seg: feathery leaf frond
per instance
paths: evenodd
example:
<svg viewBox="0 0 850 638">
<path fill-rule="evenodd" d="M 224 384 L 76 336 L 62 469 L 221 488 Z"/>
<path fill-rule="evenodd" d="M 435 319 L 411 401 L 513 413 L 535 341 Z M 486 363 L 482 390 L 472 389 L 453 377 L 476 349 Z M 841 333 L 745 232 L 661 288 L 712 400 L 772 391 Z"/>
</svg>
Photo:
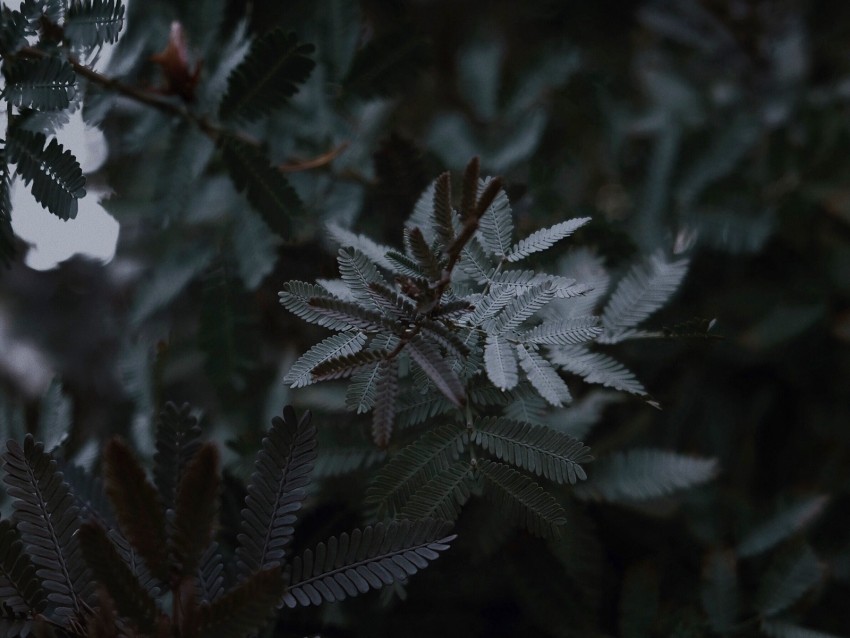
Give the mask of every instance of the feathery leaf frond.
<svg viewBox="0 0 850 638">
<path fill-rule="evenodd" d="M 42 612 L 47 604 L 47 596 L 36 573 L 36 568 L 24 549 L 24 545 L 17 530 L 9 520 L 0 520 L 0 601 L 15 614 L 20 616 Z"/>
<path fill-rule="evenodd" d="M 9 267 L 16 254 L 15 235 L 11 222 L 11 213 L 12 209 L 11 198 L 11 175 L 6 159 L 7 155 L 5 145 L 0 151 L 0 266 Z"/>
<path fill-rule="evenodd" d="M 444 252 L 451 245 L 455 238 L 454 219 L 454 212 L 452 206 L 451 175 L 447 172 L 439 176 L 434 184 L 434 193 L 432 222 Z"/>
<path fill-rule="evenodd" d="M 566 371 L 581 376 L 589 383 L 600 384 L 604 386 L 638 395 L 645 395 L 646 391 L 631 371 L 626 368 L 622 363 L 603 353 L 590 351 L 580 346 L 563 346 L 550 349 L 549 360 Z"/>
<path fill-rule="evenodd" d="M 77 200 L 85 195 L 85 178 L 75 157 L 53 138 L 45 149 L 46 135 L 23 130 L 12 130 L 7 141 L 8 161 L 16 165 L 17 173 L 22 176 L 26 185 L 32 183 L 31 190 L 36 200 L 53 214 L 64 220 L 75 218 L 78 210 Z"/>
<path fill-rule="evenodd" d="M 121 557 L 104 530 L 99 525 L 92 523 L 83 523 L 78 532 L 79 541 L 82 552 L 95 580 L 102 586 L 101 595 L 106 592 L 120 616 L 129 619 L 141 632 L 154 633 L 160 612 L 155 601 L 148 590 L 143 587 Z"/>
<path fill-rule="evenodd" d="M 658 498 L 708 482 L 716 476 L 718 469 L 716 459 L 694 457 L 653 449 L 635 449 L 627 452 L 614 454 L 595 461 L 589 480 L 575 488 L 575 493 L 581 497 L 616 502 L 630 502 Z"/>
<path fill-rule="evenodd" d="M 368 307 L 374 308 L 378 306 L 373 299 L 373 293 L 368 286 L 373 283 L 387 285 L 385 280 L 378 271 L 376 266 L 368 256 L 356 249 L 339 248 L 337 260 L 341 277 L 350 291 L 353 298 Z"/>
<path fill-rule="evenodd" d="M 388 446 L 395 420 L 396 402 L 398 391 L 398 358 L 383 360 L 378 365 L 379 377 L 377 381 L 377 394 L 373 412 L 372 435 L 374 443 L 382 448 Z"/>
<path fill-rule="evenodd" d="M 283 412 L 283 418 L 275 417 L 255 461 L 255 471 L 248 486 L 236 555 L 240 575 L 243 579 L 253 572 L 282 566 L 287 545 L 291 542 L 298 511 L 301 507 L 306 494 L 304 488 L 308 485 L 316 459 L 316 428 L 311 423 L 311 414 L 307 411 L 299 420 L 291 407 L 287 406 Z"/>
<path fill-rule="evenodd" d="M 162 582 L 168 582 L 169 578 L 166 525 L 163 503 L 155 488 L 148 480 L 144 470 L 127 445 L 115 437 L 107 443 L 103 453 L 105 488 L 122 533 L 142 558 L 153 574 Z"/>
<path fill-rule="evenodd" d="M 201 607 L 200 638 L 243 638 L 264 627 L 273 615 L 284 590 L 284 581 L 281 569 L 276 567 L 255 572 L 226 592 L 210 604 Z"/>
<path fill-rule="evenodd" d="M 244 191 L 249 202 L 273 231 L 285 238 L 289 238 L 292 231 L 292 219 L 301 212 L 302 204 L 299 197 L 282 174 L 271 163 L 265 152 L 261 149 L 232 137 L 224 138 L 220 141 L 224 163 L 235 187 L 240 192 Z"/>
<path fill-rule="evenodd" d="M 48 608 L 53 616 L 61 619 L 61 624 L 66 625 L 82 618 L 92 594 L 90 579 L 75 533 L 80 524 L 78 512 L 67 484 L 58 470 L 56 462 L 31 435 L 26 435 L 23 448 L 12 439 L 6 443 L 7 450 L 3 455 L 4 480 L 8 495 L 13 498 L 14 517 L 20 537 L 44 587 L 47 592 Z"/>
<path fill-rule="evenodd" d="M 310 74 L 316 63 L 307 56 L 315 50 L 312 45 L 299 43 L 295 35 L 286 33 L 280 29 L 275 29 L 255 39 L 248 53 L 241 63 L 232 71 L 228 79 L 228 87 L 220 105 L 219 114 L 223 119 L 255 120 L 284 105 L 298 90 L 298 85 L 304 82 Z"/>
<path fill-rule="evenodd" d="M 806 546 L 799 551 L 793 554 L 781 556 L 768 571 L 763 579 L 756 596 L 758 610 L 766 616 L 773 616 L 786 609 L 798 601 L 806 592 L 820 583 L 825 574 L 824 567 L 810 547 Z"/>
<path fill-rule="evenodd" d="M 345 321 L 329 316 L 309 303 L 319 298 L 334 299 L 325 289 L 318 285 L 295 281 L 285 283 L 283 289 L 279 294 L 280 303 L 288 310 L 303 320 L 336 331 L 354 330 L 354 327 Z"/>
<path fill-rule="evenodd" d="M 449 467 L 463 449 L 466 441 L 466 431 L 458 425 L 447 425 L 431 431 L 393 456 L 375 475 L 366 494 L 366 503 L 376 506 L 379 516 L 398 512 L 415 492 L 435 476 Z"/>
<path fill-rule="evenodd" d="M 312 384 L 314 380 L 312 372 L 318 365 L 342 356 L 349 356 L 361 351 L 367 339 L 365 334 L 358 332 L 346 332 L 330 336 L 312 347 L 295 362 L 282 381 L 294 389 Z"/>
<path fill-rule="evenodd" d="M 583 316 L 557 321 L 544 323 L 518 335 L 517 339 L 523 343 L 530 344 L 561 345 L 575 345 L 594 340 L 602 333 L 602 329 L 599 325 L 599 319 L 594 316 Z"/>
<path fill-rule="evenodd" d="M 746 535 L 739 544 L 737 550 L 739 556 L 744 557 L 754 556 L 768 550 L 787 538 L 799 532 L 820 516 L 829 501 L 828 496 L 814 496 L 796 503 L 780 512 L 764 523 L 758 526 Z"/>
<path fill-rule="evenodd" d="M 620 335 L 625 329 L 634 327 L 664 305 L 676 291 L 688 271 L 689 262 L 686 258 L 670 262 L 660 253 L 655 253 L 645 263 L 634 266 L 618 284 L 603 312 L 602 321 L 608 342 L 615 342 L 621 339 Z"/>
<path fill-rule="evenodd" d="M 354 302 L 348 302 L 335 299 L 325 296 L 318 296 L 309 299 L 307 303 L 318 314 L 325 317 L 329 324 L 350 326 L 350 328 L 378 332 L 392 331 L 397 327 L 394 323 L 385 319 L 379 312 L 364 308 Z"/>
<path fill-rule="evenodd" d="M 178 482 L 185 466 L 200 447 L 199 437 L 201 433 L 201 429 L 196 418 L 191 415 L 191 407 L 186 403 L 178 408 L 175 403 L 167 402 L 156 422 L 156 452 L 154 456 L 154 482 L 166 508 L 173 508 Z"/>
<path fill-rule="evenodd" d="M 415 521 L 397 521 L 382 523 L 336 537 L 332 537 L 325 543 L 320 543 L 314 551 L 308 550 L 293 560 L 283 604 L 291 608 L 325 602 L 334 602 L 406 579 L 436 559 L 455 537 L 446 535 L 448 526 L 445 522 L 427 519 Z"/>
<path fill-rule="evenodd" d="M 406 351 L 433 383 L 455 406 L 460 407 L 465 403 L 466 398 L 463 384 L 436 347 L 424 339 L 420 334 L 407 343 Z"/>
<path fill-rule="evenodd" d="M 521 344 L 516 344 L 520 365 L 525 372 L 528 379 L 541 396 L 547 400 L 552 406 L 559 407 L 572 401 L 572 396 L 566 384 L 549 362 L 531 347 L 527 349 Z"/>
<path fill-rule="evenodd" d="M 507 262 L 516 262 L 534 253 L 548 249 L 557 242 L 569 236 L 579 228 L 590 221 L 589 217 L 568 220 L 561 222 L 550 227 L 536 231 L 513 246 L 506 256 Z"/>
<path fill-rule="evenodd" d="M 559 528 L 566 523 L 566 513 L 554 498 L 535 482 L 507 465 L 484 459 L 478 462 L 477 469 L 484 478 L 488 488 L 485 494 L 495 502 L 509 516 L 520 522 L 533 534 L 545 537 L 556 537 L 560 535 Z"/>
<path fill-rule="evenodd" d="M 64 60 L 58 57 L 46 57 L 37 59 L 19 59 L 8 65 L 7 70 L 6 86 L 2 96 L 12 105 L 20 109 L 33 109 L 39 111 L 55 111 L 66 109 L 74 98 L 76 93 L 76 76 L 72 67 Z"/>
<path fill-rule="evenodd" d="M 71 41 L 74 45 L 86 48 L 92 48 L 117 41 L 122 28 L 125 8 L 121 0 L 72 0 L 67 10 L 65 22 L 63 27 L 66 38 Z"/>
<path fill-rule="evenodd" d="M 315 380 L 320 381 L 338 379 L 347 377 L 372 365 L 385 360 L 386 353 L 379 351 L 371 350 L 361 351 L 348 355 L 342 355 L 325 361 L 314 368 L 311 373 Z"/>
<path fill-rule="evenodd" d="M 342 247 L 347 247 L 357 249 L 378 265 L 389 270 L 393 269 L 386 255 L 391 250 L 389 247 L 381 245 L 365 235 L 361 234 L 356 234 L 334 223 L 328 223 L 326 227 L 331 238 L 334 241 Z"/>
<path fill-rule="evenodd" d="M 517 360 L 514 346 L 499 334 L 488 332 L 486 338 L 486 343 L 484 353 L 484 359 L 487 376 L 496 387 L 503 391 L 509 390 L 515 387 L 519 380 Z"/>
<path fill-rule="evenodd" d="M 467 460 L 459 459 L 447 468 L 437 474 L 415 492 L 400 511 L 398 516 L 408 519 L 437 518 L 452 521 L 456 520 L 460 513 L 461 509 L 470 497 L 470 465 Z"/>
<path fill-rule="evenodd" d="M 480 236 L 483 240 L 483 244 L 487 252 L 501 259 L 510 254 L 513 237 L 513 222 L 510 204 L 504 190 L 499 190 L 492 202 L 486 209 L 480 219 L 479 224 Z M 485 178 L 479 182 L 478 197 L 482 197 L 488 186 L 492 182 L 492 178 Z"/>
<path fill-rule="evenodd" d="M 561 484 L 571 483 L 588 478 L 580 464 L 591 461 L 590 449 L 580 441 L 546 427 L 499 418 L 485 418 L 475 424 L 474 442 L 500 459 L 518 467 Z"/>
<path fill-rule="evenodd" d="M 485 324 L 485 328 L 488 332 L 493 331 L 498 334 L 503 334 L 507 331 L 514 330 L 555 297 L 555 291 L 551 283 L 547 282 L 540 285 L 531 287 L 528 291 L 522 294 L 509 304 L 497 315 Z"/>
</svg>

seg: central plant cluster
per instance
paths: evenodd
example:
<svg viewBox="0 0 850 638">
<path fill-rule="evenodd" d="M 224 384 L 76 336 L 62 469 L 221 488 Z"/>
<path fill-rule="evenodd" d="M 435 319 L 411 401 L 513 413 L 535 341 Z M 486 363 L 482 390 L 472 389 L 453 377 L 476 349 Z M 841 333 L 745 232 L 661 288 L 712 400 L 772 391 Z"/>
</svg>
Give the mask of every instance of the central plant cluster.
<svg viewBox="0 0 850 638">
<path fill-rule="evenodd" d="M 341 246 L 338 256 L 340 279 L 287 283 L 280 295 L 282 305 L 301 318 L 337 332 L 306 351 L 295 363 L 284 380 L 294 387 L 351 376 L 346 402 L 357 413 L 373 411 L 372 431 L 375 444 L 386 448 L 396 425 L 414 425 L 439 415 L 454 413 L 459 418 L 431 431 L 397 455 L 377 474 L 368 497 L 380 515 L 455 517 L 471 493 L 484 490 L 520 517 L 531 531 L 556 534 L 565 517 L 556 500 L 515 467 L 562 484 L 587 478 L 581 464 L 590 460 L 589 448 L 573 437 L 534 421 L 527 413 L 568 404 L 573 399 L 561 371 L 577 374 L 587 381 L 644 396 L 646 391 L 627 368 L 592 345 L 615 343 L 626 338 L 659 335 L 636 330 L 637 325 L 666 302 L 686 274 L 687 260 L 669 261 L 659 254 L 630 271 L 613 292 L 601 316 L 593 313 L 605 289 L 569 277 L 514 268 L 513 264 L 554 245 L 591 220 L 587 218 L 569 219 L 514 242 L 511 206 L 498 178 L 480 178 L 478 160 L 472 160 L 465 171 L 460 206 L 453 206 L 450 174 L 442 174 L 420 198 L 404 230 L 404 252 L 386 247 L 337 227 L 329 229 Z M 491 417 L 499 407 L 508 418 Z"/>
</svg>

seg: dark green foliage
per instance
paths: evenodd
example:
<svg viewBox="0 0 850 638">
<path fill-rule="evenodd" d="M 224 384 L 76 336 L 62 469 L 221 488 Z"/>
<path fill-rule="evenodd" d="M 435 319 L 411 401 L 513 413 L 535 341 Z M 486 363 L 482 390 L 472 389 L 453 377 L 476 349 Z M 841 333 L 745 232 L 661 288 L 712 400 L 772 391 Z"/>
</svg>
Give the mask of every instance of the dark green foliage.
<svg viewBox="0 0 850 638">
<path fill-rule="evenodd" d="M 11 177 L 6 159 L 6 148 L 4 147 L 0 153 L 0 263 L 7 268 L 16 254 L 14 234 L 11 224 Z"/>
<path fill-rule="evenodd" d="M 307 79 L 315 64 L 308 56 L 315 50 L 312 45 L 300 43 L 294 34 L 275 29 L 256 39 L 244 60 L 231 72 L 226 92 L 219 107 L 219 113 L 222 118 L 233 119 L 255 120 L 282 106 L 299 89 L 299 85 Z"/>
<path fill-rule="evenodd" d="M 92 499 L 76 498 L 62 478 L 55 460 L 28 434 L 23 448 L 9 440 L 4 458 L 4 480 L 14 501 L 15 523 L 0 520 L 0 628 L 10 636 L 30 626 L 37 617 L 64 631 L 66 636 L 119 635 L 183 635 L 238 638 L 253 635 L 270 621 L 279 607 L 331 602 L 406 580 L 443 552 L 454 537 L 447 535 L 447 523 L 428 518 L 370 526 L 335 537 L 289 561 L 286 554 L 316 459 L 316 431 L 307 412 L 299 420 L 291 406 L 284 407 L 283 418 L 274 418 L 247 488 L 236 552 L 236 580 L 230 583 L 219 543 L 213 540 L 219 506 L 219 449 L 211 443 L 198 444 L 198 428 L 188 409 L 168 404 L 158 424 L 157 483 L 166 493 L 158 493 L 129 447 L 114 438 L 104 450 L 105 487 L 121 531 L 111 526 L 108 515 L 96 514 L 83 523 L 74 504 L 78 500 L 91 504 Z"/>
<path fill-rule="evenodd" d="M 400 30 L 375 37 L 357 52 L 347 75 L 343 82 L 345 89 L 351 93 L 360 97 L 380 96 L 400 92 L 415 79 L 415 75 L 423 69 L 430 59 L 430 48 L 427 42 L 405 30 Z"/>
<path fill-rule="evenodd" d="M 75 96 L 76 76 L 71 66 L 60 57 L 45 57 L 34 59 L 20 59 L 5 68 L 6 86 L 2 95 L 9 103 L 20 109 L 29 108 L 40 111 L 54 111 L 67 108 Z"/>
<path fill-rule="evenodd" d="M 65 36 L 77 46 L 88 48 L 100 46 L 106 43 L 112 43 L 116 41 L 123 26 L 125 9 L 122 0 L 72 0 L 68 8 L 64 25 Z"/>
<path fill-rule="evenodd" d="M 293 218 L 301 212 L 301 203 L 297 195 L 285 178 L 271 163 L 265 152 L 261 149 L 234 138 L 225 138 L 220 141 L 225 165 L 237 190 L 244 192 L 249 202 L 260 214 L 268 226 L 283 237 L 291 235 Z"/>
<path fill-rule="evenodd" d="M 8 161 L 16 166 L 17 172 L 28 186 L 31 182 L 33 195 L 41 205 L 55 215 L 64 220 L 75 218 L 77 213 L 77 200 L 85 195 L 85 178 L 75 157 L 53 138 L 45 148 L 46 138 L 43 134 L 20 130 L 13 130 L 7 140 Z"/>
</svg>

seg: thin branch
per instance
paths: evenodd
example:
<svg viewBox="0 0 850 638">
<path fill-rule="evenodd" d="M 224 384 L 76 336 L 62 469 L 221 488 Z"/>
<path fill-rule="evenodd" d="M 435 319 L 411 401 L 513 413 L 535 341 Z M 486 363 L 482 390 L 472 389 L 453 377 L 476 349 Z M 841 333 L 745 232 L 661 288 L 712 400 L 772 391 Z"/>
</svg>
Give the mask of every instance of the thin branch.
<svg viewBox="0 0 850 638">
<path fill-rule="evenodd" d="M 284 173 L 298 172 L 322 167 L 329 164 L 350 146 L 349 141 L 345 141 L 323 154 L 310 159 L 285 163 L 278 166 L 278 170 Z"/>
</svg>

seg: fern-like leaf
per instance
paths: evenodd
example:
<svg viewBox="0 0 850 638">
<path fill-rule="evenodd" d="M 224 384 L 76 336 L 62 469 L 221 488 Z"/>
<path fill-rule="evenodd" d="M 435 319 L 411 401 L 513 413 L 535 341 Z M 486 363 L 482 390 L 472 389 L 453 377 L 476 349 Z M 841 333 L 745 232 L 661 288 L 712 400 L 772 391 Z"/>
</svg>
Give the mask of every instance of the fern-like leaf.
<svg viewBox="0 0 850 638">
<path fill-rule="evenodd" d="M 150 634 L 154 633 L 160 613 L 156 603 L 149 591 L 142 586 L 117 551 L 104 530 L 98 524 L 85 523 L 79 529 L 78 536 L 83 555 L 95 579 L 102 587 L 100 595 L 108 595 L 118 614 L 128 620 L 142 632 Z"/>
<path fill-rule="evenodd" d="M 455 239 L 454 218 L 454 212 L 452 206 L 451 175 L 447 172 L 439 176 L 434 184 L 434 193 L 432 222 L 444 253 Z"/>
<path fill-rule="evenodd" d="M 88 48 L 100 46 L 106 43 L 113 43 L 117 41 L 123 25 L 125 8 L 121 0 L 72 0 L 66 14 L 66 19 L 63 27 L 66 38 L 77 46 Z"/>
<path fill-rule="evenodd" d="M 516 347 L 519 358 L 519 362 L 528 379 L 539 394 L 555 407 L 559 407 L 572 401 L 572 397 L 566 384 L 549 362 L 535 350 L 531 347 L 527 348 L 517 343 Z"/>
<path fill-rule="evenodd" d="M 349 326 L 354 329 L 364 330 L 374 332 L 380 332 L 393 331 L 396 327 L 395 323 L 387 320 L 379 312 L 366 309 L 354 302 L 347 302 L 323 296 L 310 298 L 308 302 L 309 307 L 315 310 L 319 315 L 324 316 L 328 324 Z"/>
<path fill-rule="evenodd" d="M 375 444 L 382 448 L 388 446 L 395 420 L 396 403 L 398 391 L 398 358 L 382 361 L 378 364 L 379 376 L 377 383 L 377 394 L 373 412 L 372 437 Z"/>
<path fill-rule="evenodd" d="M 342 355 L 325 361 L 314 368 L 311 373 L 314 380 L 319 381 L 331 380 L 345 378 L 374 364 L 385 360 L 386 353 L 379 351 L 367 350 L 365 351 L 360 351 L 350 355 Z"/>
<path fill-rule="evenodd" d="M 320 543 L 314 551 L 308 550 L 293 560 L 283 604 L 290 608 L 337 601 L 405 580 L 437 558 L 440 552 L 447 550 L 455 535 L 448 536 L 446 522 L 428 519 L 417 521 L 403 521 L 382 523 L 336 537 L 332 537 L 325 543 Z"/>
<path fill-rule="evenodd" d="M 422 232 L 419 228 L 414 228 L 410 230 L 405 229 L 404 234 L 405 244 L 411 257 L 415 260 L 418 267 L 425 275 L 428 280 L 433 281 L 439 280 L 441 276 L 442 270 L 438 257 L 434 253 L 429 245 Z"/>
<path fill-rule="evenodd" d="M 196 585 L 199 598 L 202 603 L 210 604 L 224 593 L 224 562 L 218 542 L 212 542 L 201 558 L 196 581 Z"/>
<path fill-rule="evenodd" d="M 825 575 L 824 567 L 810 547 L 806 546 L 793 554 L 781 555 L 768 571 L 761 584 L 756 596 L 757 608 L 766 616 L 773 616 L 786 609 L 798 601 L 806 592 L 820 583 Z"/>
<path fill-rule="evenodd" d="M 386 252 L 386 257 L 392 271 L 399 275 L 423 281 L 427 281 L 427 276 L 425 272 L 416 260 L 394 250 L 390 250 Z"/>
<path fill-rule="evenodd" d="M 378 308 L 373 298 L 374 293 L 370 290 L 370 284 L 382 284 L 386 287 L 386 282 L 377 269 L 376 265 L 363 253 L 356 249 L 339 248 L 337 260 L 341 277 L 347 286 L 353 298 L 368 307 Z"/>
<path fill-rule="evenodd" d="M 498 388 L 503 391 L 509 390 L 515 387 L 519 380 L 516 353 L 513 345 L 500 335 L 488 332 L 486 338 L 484 357 L 486 373 L 491 382 Z"/>
<path fill-rule="evenodd" d="M 408 344 L 405 350 L 434 384 L 455 406 L 460 407 L 464 405 L 466 398 L 463 384 L 436 347 L 420 335 L 416 335 Z"/>
<path fill-rule="evenodd" d="M 589 479 L 574 490 L 580 497 L 615 502 L 631 502 L 663 497 L 678 491 L 706 483 L 714 478 L 718 471 L 717 460 L 682 455 L 654 449 L 638 449 L 616 454 L 597 460 Z"/>
<path fill-rule="evenodd" d="M 495 197 L 484 212 L 479 221 L 479 235 L 483 240 L 484 247 L 489 254 L 502 258 L 510 254 L 513 237 L 513 222 L 511 208 L 507 196 L 503 190 L 499 190 Z M 478 196 L 482 197 L 487 188 L 493 180 L 489 178 L 479 181 Z"/>
<path fill-rule="evenodd" d="M 201 618 L 199 634 L 201 638 L 242 638 L 262 628 L 269 622 L 284 591 L 284 581 L 281 568 L 276 567 L 252 573 L 210 604 L 201 607 Z"/>
<path fill-rule="evenodd" d="M 103 453 L 105 487 L 121 531 L 155 576 L 162 582 L 169 582 L 169 577 L 166 525 L 163 503 L 155 488 L 148 480 L 144 470 L 127 445 L 115 437 L 106 444 Z"/>
<path fill-rule="evenodd" d="M 353 326 L 343 320 L 329 316 L 310 304 L 311 300 L 323 297 L 327 299 L 334 299 L 326 290 L 318 285 L 295 281 L 285 283 L 283 290 L 279 292 L 280 303 L 288 310 L 300 318 L 308 322 L 337 331 L 354 330 Z"/>
<path fill-rule="evenodd" d="M 598 352 L 593 352 L 581 347 L 571 346 L 565 346 L 550 349 L 549 360 L 566 371 L 581 376 L 589 383 L 600 384 L 607 387 L 637 395 L 645 395 L 647 391 L 628 368 L 608 355 Z"/>
<path fill-rule="evenodd" d="M 13 440 L 7 442 L 7 450 L 3 455 L 4 480 L 8 495 L 13 498 L 14 516 L 18 531 L 45 589 L 49 592 L 47 596 L 49 613 L 64 626 L 82 619 L 92 594 L 90 579 L 75 533 L 81 523 L 68 486 L 63 480 L 55 461 L 31 435 L 26 435 L 23 448 Z"/>
<path fill-rule="evenodd" d="M 66 109 L 74 98 L 76 93 L 76 76 L 70 64 L 58 57 L 47 57 L 36 59 L 20 59 L 7 66 L 6 86 L 2 96 L 12 105 L 20 109 L 33 109 L 39 111 L 55 111 Z"/>
<path fill-rule="evenodd" d="M 453 405 L 442 395 L 430 393 L 424 394 L 415 391 L 404 394 L 400 397 L 397 409 L 397 420 L 399 427 L 404 428 L 420 424 L 432 418 L 454 409 Z"/>
<path fill-rule="evenodd" d="M 184 404 L 178 408 L 173 402 L 167 402 L 157 420 L 156 429 L 154 464 L 154 482 L 166 508 L 173 508 L 175 499 L 177 486 L 184 468 L 200 447 L 199 437 L 201 433 L 201 429 L 196 418 L 192 416 L 190 404 Z"/>
<path fill-rule="evenodd" d="M 621 340 L 627 334 L 625 330 L 636 326 L 665 304 L 678 288 L 687 273 L 689 262 L 686 258 L 669 262 L 661 253 L 655 253 L 645 263 L 634 266 L 619 283 L 614 291 L 603 312 L 602 321 L 608 343 Z"/>
<path fill-rule="evenodd" d="M 566 523 L 566 514 L 564 510 L 553 497 L 534 481 L 507 465 L 484 459 L 477 463 L 478 472 L 484 477 L 486 486 L 489 488 L 486 493 L 508 516 L 522 523 L 533 534 L 545 537 L 557 537 L 561 534 L 559 528 Z"/>
<path fill-rule="evenodd" d="M 514 330 L 555 297 L 555 289 L 548 281 L 540 285 L 532 287 L 509 304 L 497 315 L 485 324 L 485 328 L 488 332 L 492 331 L 498 334 L 503 334 L 507 331 Z"/>
<path fill-rule="evenodd" d="M 769 520 L 755 528 L 744 537 L 737 548 L 738 555 L 742 557 L 748 557 L 760 554 L 775 546 L 782 541 L 804 529 L 823 512 L 830 499 L 825 496 L 815 496 L 796 503 L 780 512 Z"/>
<path fill-rule="evenodd" d="M 505 257 L 510 262 L 516 262 L 534 253 L 548 249 L 557 242 L 569 236 L 579 228 L 590 221 L 589 217 L 568 220 L 561 222 L 550 227 L 536 231 L 513 246 Z"/>
<path fill-rule="evenodd" d="M 286 406 L 283 412 L 283 418 L 275 417 L 255 461 L 255 470 L 248 485 L 236 553 L 239 575 L 244 579 L 254 572 L 281 566 L 285 557 L 287 545 L 291 542 L 298 511 L 302 505 L 316 458 L 316 428 L 311 423 L 311 415 L 306 411 L 299 421 L 292 407 Z"/>
<path fill-rule="evenodd" d="M 594 316 L 585 316 L 544 323 L 518 335 L 517 339 L 523 343 L 530 344 L 563 345 L 575 345 L 594 340 L 602 333 L 602 329 L 599 325 L 599 319 Z"/>
<path fill-rule="evenodd" d="M 287 238 L 292 234 L 292 219 L 300 214 L 302 207 L 299 197 L 281 173 L 271 165 L 269 158 L 263 150 L 229 136 L 221 141 L 222 154 L 226 168 L 237 190 L 245 193 L 248 200 L 271 229 L 282 237 Z"/>
<path fill-rule="evenodd" d="M 342 247 L 347 247 L 357 249 L 378 265 L 388 270 L 392 270 L 392 266 L 386 255 L 391 249 L 388 247 L 379 244 L 367 236 L 362 234 L 356 234 L 339 226 L 338 224 L 331 222 L 326 225 L 330 238 Z"/>
<path fill-rule="evenodd" d="M 420 519 L 433 517 L 441 519 L 453 521 L 457 519 L 463 506 L 470 497 L 470 465 L 467 460 L 459 459 L 446 469 L 437 474 L 414 493 L 401 510 L 398 516 L 408 519 Z"/>
<path fill-rule="evenodd" d="M 71 152 L 66 150 L 53 138 L 45 149 L 46 137 L 41 133 L 34 133 L 24 130 L 15 130 L 7 140 L 8 159 L 10 163 L 16 164 L 17 173 L 22 176 L 26 184 L 32 184 L 31 189 L 36 200 L 53 214 L 64 220 L 75 218 L 78 210 L 78 199 L 85 195 L 85 180 L 78 162 Z"/>
<path fill-rule="evenodd" d="M 366 335 L 359 332 L 347 332 L 330 336 L 312 347 L 297 360 L 284 378 L 284 382 L 294 388 L 304 387 L 314 382 L 312 371 L 317 366 L 327 361 L 343 356 L 349 356 L 361 351 L 366 342 Z"/>
<path fill-rule="evenodd" d="M 220 481 L 218 449 L 211 443 L 204 443 L 192 458 L 183 472 L 176 492 L 171 534 L 169 538 L 169 546 L 172 563 L 172 571 L 176 571 L 180 578 L 195 576 L 202 556 L 212 541 L 214 526 L 217 517 Z"/>
<path fill-rule="evenodd" d="M 245 59 L 231 73 L 228 79 L 228 87 L 220 105 L 219 114 L 223 119 L 242 119 L 248 121 L 255 120 L 284 105 L 298 90 L 298 86 L 308 78 L 315 64 L 308 56 L 315 50 L 312 45 L 299 43 L 295 35 L 286 33 L 280 29 L 275 29 L 255 39 Z"/>
<path fill-rule="evenodd" d="M 359 414 L 370 411 L 373 407 L 377 398 L 377 384 L 380 378 L 380 361 L 365 367 L 352 375 L 351 380 L 346 389 L 346 406 L 348 410 L 353 411 Z"/>
<path fill-rule="evenodd" d="M 574 438 L 545 427 L 498 418 L 485 418 L 475 424 L 474 442 L 501 460 L 561 484 L 568 483 L 572 484 L 587 478 L 581 464 L 591 461 L 590 448 Z"/>
<path fill-rule="evenodd" d="M 390 461 L 376 473 L 366 494 L 366 503 L 375 506 L 379 516 L 390 515 L 400 511 L 413 494 L 431 479 L 448 468 L 464 448 L 466 441 L 465 430 L 456 425 L 447 425 L 431 431 L 393 456 Z"/>
<path fill-rule="evenodd" d="M 47 606 L 47 596 L 36 573 L 36 567 L 24 549 L 24 545 L 16 529 L 10 521 L 3 519 L 0 523 L 0 601 L 13 613 L 19 616 L 40 614 Z"/>
</svg>

